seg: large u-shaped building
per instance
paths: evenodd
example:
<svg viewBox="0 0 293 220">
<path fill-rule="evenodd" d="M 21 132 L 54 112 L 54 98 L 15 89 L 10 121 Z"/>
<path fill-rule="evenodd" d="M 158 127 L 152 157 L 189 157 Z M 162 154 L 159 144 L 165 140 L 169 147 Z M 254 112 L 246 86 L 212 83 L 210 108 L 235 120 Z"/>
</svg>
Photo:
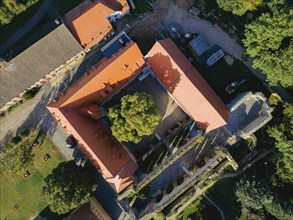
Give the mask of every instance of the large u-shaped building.
<svg viewBox="0 0 293 220">
<path fill-rule="evenodd" d="M 48 109 L 67 133 L 73 135 L 78 141 L 79 148 L 98 170 L 117 193 L 120 192 L 133 182 L 133 175 L 138 167 L 133 156 L 129 153 L 127 149 L 112 136 L 110 128 L 103 121 L 104 111 L 101 105 L 121 88 L 127 85 L 129 81 L 134 79 L 145 67 L 146 62 L 150 65 L 157 79 L 173 98 L 189 116 L 199 123 L 202 128 L 209 131 L 225 125 L 228 119 L 229 113 L 224 104 L 171 40 L 167 39 L 157 42 L 149 52 L 145 59 L 136 43 L 132 41 L 124 34 L 120 34 L 106 45 L 103 49 L 105 57 L 71 86 L 48 105 Z"/>
</svg>

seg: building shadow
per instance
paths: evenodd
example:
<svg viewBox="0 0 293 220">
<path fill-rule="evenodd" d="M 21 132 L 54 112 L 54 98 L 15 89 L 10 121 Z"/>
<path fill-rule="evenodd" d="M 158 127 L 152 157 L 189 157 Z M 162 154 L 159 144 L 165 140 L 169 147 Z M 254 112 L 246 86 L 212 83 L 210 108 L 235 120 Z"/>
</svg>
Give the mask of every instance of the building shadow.
<svg viewBox="0 0 293 220">
<path fill-rule="evenodd" d="M 46 219 L 47 220 L 61 220 L 65 218 L 71 214 L 69 213 L 61 215 L 59 215 L 59 214 L 52 211 L 51 210 L 48 205 L 47 207 L 42 210 L 39 214 L 39 215 L 34 218 L 34 220 Z"/>
</svg>

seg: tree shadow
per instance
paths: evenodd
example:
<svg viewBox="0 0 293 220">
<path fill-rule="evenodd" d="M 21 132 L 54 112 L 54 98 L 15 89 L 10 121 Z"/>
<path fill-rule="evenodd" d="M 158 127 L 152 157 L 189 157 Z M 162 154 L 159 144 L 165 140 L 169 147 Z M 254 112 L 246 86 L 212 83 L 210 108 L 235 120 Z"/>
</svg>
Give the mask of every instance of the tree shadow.
<svg viewBox="0 0 293 220">
<path fill-rule="evenodd" d="M 8 142 L 14 135 L 14 133 L 10 130 L 5 134 L 4 138 L 0 141 L 0 153 L 3 152 L 4 148 L 3 150 L 4 147 Z"/>
<path fill-rule="evenodd" d="M 34 218 L 34 220 L 44 219 L 51 220 L 61 220 L 70 215 L 70 213 L 65 214 L 61 215 L 57 214 L 59 213 L 52 212 L 50 208 L 49 207 L 48 205 L 47 207 L 42 210 L 37 217 Z"/>
<path fill-rule="evenodd" d="M 154 55 L 147 57 L 147 60 L 150 64 L 155 73 L 156 76 L 168 91 L 172 94 L 178 85 L 181 80 L 180 78 L 183 73 L 184 75 L 184 73 L 181 69 L 180 71 L 178 66 L 174 65 L 174 61 L 173 64 L 169 56 L 164 55 L 161 53 L 155 53 Z"/>
</svg>

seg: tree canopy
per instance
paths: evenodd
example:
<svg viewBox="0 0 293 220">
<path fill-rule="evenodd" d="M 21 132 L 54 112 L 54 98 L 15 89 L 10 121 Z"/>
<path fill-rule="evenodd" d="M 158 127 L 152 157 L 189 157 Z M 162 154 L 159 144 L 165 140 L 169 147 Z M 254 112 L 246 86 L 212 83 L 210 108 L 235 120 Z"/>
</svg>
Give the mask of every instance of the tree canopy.
<svg viewBox="0 0 293 220">
<path fill-rule="evenodd" d="M 292 207 L 289 205 L 284 203 L 280 201 L 278 197 L 273 194 L 270 188 L 266 183 L 257 181 L 259 182 L 257 184 L 255 180 L 247 179 L 242 179 L 236 184 L 236 194 L 237 200 L 241 202 L 246 208 L 257 210 L 265 209 L 269 213 L 274 216 L 278 219 L 283 220 L 290 220 L 292 216 Z"/>
<path fill-rule="evenodd" d="M 1 154 L 0 163 L 0 173 L 4 173 L 12 175 L 20 173 L 24 171 L 27 167 L 33 163 L 33 159 L 34 155 L 32 152 L 32 148 L 29 144 L 25 143 L 22 144 L 16 147 L 13 143 L 12 141 L 10 144 L 11 148 L 6 148 L 6 152 Z"/>
<path fill-rule="evenodd" d="M 275 139 L 275 145 L 278 151 L 275 153 L 275 157 L 277 173 L 282 180 L 286 182 L 290 182 L 293 183 L 293 147 L 292 149 L 293 143 L 293 103 L 285 103 L 283 113 L 284 114 L 283 118 L 280 124 L 269 128 L 268 131 L 269 136 Z"/>
<path fill-rule="evenodd" d="M 20 1 L 16 0 L 1 0 L 0 3 L 0 26 L 6 24 L 10 23 L 13 18 L 17 15 L 24 11 L 30 6 L 39 1 L 40 0 L 24 0 Z"/>
<path fill-rule="evenodd" d="M 243 42 L 246 48 L 246 54 L 250 56 L 253 60 L 253 67 L 258 68 L 266 74 L 268 82 L 272 85 L 276 85 L 280 84 L 284 87 L 289 88 L 293 86 L 293 79 L 292 75 L 293 69 L 293 45 L 292 41 L 293 31 L 293 10 L 285 8 L 285 6 L 281 7 L 272 5 L 271 12 L 263 13 L 258 19 L 245 26 L 245 38 Z"/>
<path fill-rule="evenodd" d="M 149 94 L 145 93 L 136 93 L 132 95 L 127 95 L 121 98 L 120 104 L 114 106 L 109 109 L 108 116 L 113 124 L 111 128 L 113 135 L 120 141 L 130 142 L 138 143 L 143 135 L 151 135 L 161 119 L 161 114 L 159 110 L 156 102 L 153 97 Z"/>
<path fill-rule="evenodd" d="M 245 14 L 246 11 L 250 11 L 255 10 L 258 6 L 262 4 L 262 0 L 216 0 L 220 8 L 221 8 L 226 11 L 232 12 L 233 14 L 241 16 L 241 15 Z"/>
<path fill-rule="evenodd" d="M 260 186 L 259 187 L 255 181 L 251 181 L 244 179 L 242 179 L 237 183 L 236 188 L 236 194 L 235 192 L 238 201 L 240 201 L 245 207 L 250 208 L 255 210 L 259 210 L 263 208 L 263 203 L 262 205 L 261 200 L 266 196 L 266 192 L 265 189 Z"/>
<path fill-rule="evenodd" d="M 80 205 L 86 203 L 88 200 L 92 191 L 96 190 L 97 184 L 95 178 L 85 168 L 76 165 L 74 161 L 60 163 L 52 172 L 52 173 L 45 178 L 44 183 L 42 190 L 42 196 L 47 203 L 48 203 L 50 208 L 53 212 L 57 212 L 58 214 L 62 214 L 66 213 Z"/>
</svg>

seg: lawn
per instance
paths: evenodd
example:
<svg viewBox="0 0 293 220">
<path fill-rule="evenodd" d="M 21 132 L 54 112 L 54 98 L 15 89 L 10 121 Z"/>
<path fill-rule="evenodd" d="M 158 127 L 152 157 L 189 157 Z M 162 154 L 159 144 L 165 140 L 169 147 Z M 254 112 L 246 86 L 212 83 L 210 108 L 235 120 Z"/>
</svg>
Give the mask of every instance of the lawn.
<svg viewBox="0 0 293 220">
<path fill-rule="evenodd" d="M 180 219 L 184 220 L 191 219 L 200 219 L 204 220 L 206 219 L 221 220 L 220 215 L 219 213 L 214 206 L 211 205 L 205 198 L 201 197 L 195 201 L 190 205 L 186 208 L 182 214 Z"/>
<path fill-rule="evenodd" d="M 223 211 L 227 220 L 238 219 L 239 219 L 242 214 L 241 211 L 241 204 L 236 200 L 235 191 L 235 182 L 238 180 L 235 178 L 230 178 L 232 179 L 227 179 L 219 181 L 211 188 L 207 191 L 206 195 L 216 203 Z"/>
<path fill-rule="evenodd" d="M 45 138 L 40 144 L 33 148 L 34 158 L 34 163 L 27 169 L 31 175 L 26 179 L 21 175 L 12 176 L 4 175 L 1 176 L 1 182 L 0 186 L 1 196 L 1 201 L 0 208 L 1 212 L 0 219 L 28 219 L 39 214 L 42 210 L 46 210 L 48 204 L 41 199 L 41 193 L 42 183 L 45 177 L 61 162 L 65 160 L 65 159 L 49 139 Z M 47 211 L 46 214 L 48 219 L 56 219 L 56 216 L 52 217 L 55 214 Z M 36 135 L 32 135 L 25 143 L 31 143 L 35 139 Z M 42 159 L 45 154 L 50 154 L 50 159 L 46 162 Z"/>
</svg>

